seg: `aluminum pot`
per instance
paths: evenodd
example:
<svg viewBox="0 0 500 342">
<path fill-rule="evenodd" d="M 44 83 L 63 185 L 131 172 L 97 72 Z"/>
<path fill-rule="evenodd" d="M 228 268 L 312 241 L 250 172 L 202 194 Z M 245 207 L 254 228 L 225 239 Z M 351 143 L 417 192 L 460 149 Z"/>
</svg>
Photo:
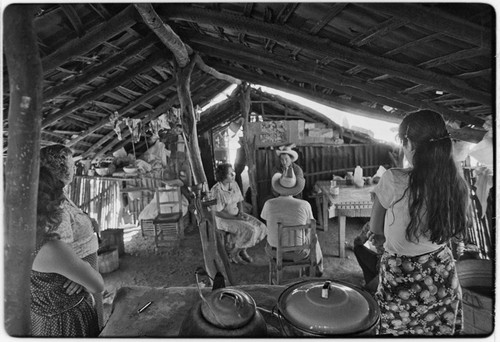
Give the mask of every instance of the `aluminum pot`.
<svg viewBox="0 0 500 342">
<path fill-rule="evenodd" d="M 212 292 L 194 305 L 189 311 L 180 328 L 179 336 L 186 337 L 265 337 L 267 334 L 267 325 L 262 315 L 256 308 L 255 302 L 249 294 L 241 290 L 229 288 L 220 288 Z"/>
<path fill-rule="evenodd" d="M 366 291 L 347 282 L 328 280 L 306 280 L 292 285 L 282 292 L 274 311 L 280 322 L 282 336 L 310 336 L 318 337 L 341 336 L 356 336 L 375 335 L 380 319 L 380 311 L 374 298 Z"/>
</svg>

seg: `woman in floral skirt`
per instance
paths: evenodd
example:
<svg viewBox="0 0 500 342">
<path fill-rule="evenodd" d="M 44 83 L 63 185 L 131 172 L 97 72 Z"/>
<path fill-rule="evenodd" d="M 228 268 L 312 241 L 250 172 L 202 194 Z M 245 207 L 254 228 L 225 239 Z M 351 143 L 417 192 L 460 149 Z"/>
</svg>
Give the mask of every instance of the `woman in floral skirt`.
<svg viewBox="0 0 500 342">
<path fill-rule="evenodd" d="M 452 156 L 452 142 L 441 115 L 431 111 L 424 110 L 410 114 L 404 118 L 400 126 L 398 135 L 402 142 L 405 156 L 411 166 L 405 169 L 391 169 L 384 173 L 374 191 L 374 203 L 370 222 L 371 240 L 375 245 L 383 245 L 385 252 L 380 261 L 379 284 L 375 296 L 381 311 L 380 334 L 407 335 L 458 335 L 462 328 L 462 298 L 453 255 L 447 244 L 454 238 L 462 238 L 467 227 L 468 195 L 468 187 L 458 170 Z"/>
</svg>

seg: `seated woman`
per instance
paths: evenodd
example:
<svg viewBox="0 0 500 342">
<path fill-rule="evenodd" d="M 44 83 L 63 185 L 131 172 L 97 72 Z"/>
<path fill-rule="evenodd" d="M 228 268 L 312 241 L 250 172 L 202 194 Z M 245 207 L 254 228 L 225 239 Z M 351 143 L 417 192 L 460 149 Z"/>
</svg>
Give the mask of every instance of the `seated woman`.
<svg viewBox="0 0 500 342">
<path fill-rule="evenodd" d="M 47 168 L 41 166 L 39 180 L 35 257 L 32 265 L 30 289 L 31 293 L 31 336 L 67 337 L 97 337 L 99 333 L 98 317 L 93 294 L 100 293 L 104 288 L 104 281 L 99 272 L 92 267 L 90 263 L 78 257 L 70 245 L 62 241 L 56 231 L 62 219 L 64 197 L 63 192 L 64 183 L 56 178 Z M 83 286 L 83 291 L 68 292 L 64 286 L 69 280 Z"/>
<path fill-rule="evenodd" d="M 215 212 L 215 220 L 218 229 L 227 232 L 226 241 L 226 250 L 229 256 L 230 262 L 244 264 L 247 262 L 253 262 L 253 260 L 247 252 L 246 249 L 255 245 L 265 238 L 267 233 L 265 225 L 260 221 L 254 217 L 243 212 L 242 207 L 243 196 L 235 180 L 235 173 L 230 163 L 225 163 L 217 166 L 216 173 L 216 179 L 218 182 L 212 187 L 211 192 L 212 197 L 217 199 L 217 204 L 211 207 Z"/>
</svg>

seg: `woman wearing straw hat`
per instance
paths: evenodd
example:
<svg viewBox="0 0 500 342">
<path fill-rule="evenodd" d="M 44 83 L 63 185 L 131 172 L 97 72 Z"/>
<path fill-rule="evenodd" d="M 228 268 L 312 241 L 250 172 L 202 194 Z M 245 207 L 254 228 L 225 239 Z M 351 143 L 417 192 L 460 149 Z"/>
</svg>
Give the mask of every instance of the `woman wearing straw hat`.
<svg viewBox="0 0 500 342">
<path fill-rule="evenodd" d="M 296 176 L 293 169 L 289 167 L 286 173 L 275 173 L 272 178 L 271 184 L 274 191 L 279 194 L 279 197 L 270 199 L 265 202 L 260 216 L 266 221 L 267 229 L 267 243 L 265 247 L 266 254 L 272 258 L 275 254 L 275 249 L 278 244 L 278 221 L 285 225 L 300 225 L 307 224 L 312 219 L 314 219 L 311 206 L 307 201 L 293 197 L 303 191 L 305 184 L 305 178 Z M 306 249 L 299 252 L 289 252 L 284 254 L 284 259 L 296 261 L 309 257 L 310 250 Z M 319 242 L 316 243 L 316 276 L 321 276 L 323 272 L 323 257 Z M 304 238 L 308 239 L 311 237 L 297 236 L 297 243 L 302 243 Z M 286 231 L 283 240 L 287 241 Z"/>
</svg>

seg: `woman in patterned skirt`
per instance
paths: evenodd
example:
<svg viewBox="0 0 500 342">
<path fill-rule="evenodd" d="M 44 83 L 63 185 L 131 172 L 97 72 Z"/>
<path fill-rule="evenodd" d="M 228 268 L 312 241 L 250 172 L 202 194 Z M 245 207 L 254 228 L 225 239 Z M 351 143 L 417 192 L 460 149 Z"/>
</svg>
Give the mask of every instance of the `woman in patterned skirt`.
<svg viewBox="0 0 500 342">
<path fill-rule="evenodd" d="M 452 157 L 452 142 L 441 115 L 431 111 L 425 110 L 410 114 L 404 118 L 399 128 L 399 137 L 403 143 L 403 151 L 411 167 L 403 169 L 390 169 L 383 174 L 374 192 L 374 201 L 370 223 L 371 241 L 376 245 L 383 244 L 385 251 L 380 261 L 379 284 L 375 296 L 381 311 L 380 334 L 447 336 L 459 334 L 462 328 L 462 297 L 453 255 L 447 244 L 453 239 L 463 237 L 467 226 L 468 196 L 467 184 L 460 174 Z"/>
<path fill-rule="evenodd" d="M 266 237 L 267 233 L 266 226 L 261 221 L 254 217 L 243 212 L 242 207 L 243 196 L 235 180 L 235 173 L 230 163 L 225 163 L 217 166 L 216 173 L 216 178 L 218 182 L 212 187 L 211 192 L 212 197 L 217 199 L 217 204 L 211 207 L 215 212 L 215 218 L 217 229 L 227 232 L 226 237 L 226 249 L 230 261 L 234 263 L 244 264 L 253 262 L 251 256 L 247 253 L 246 249 L 254 246 Z"/>
<path fill-rule="evenodd" d="M 98 237 L 99 227 L 96 221 L 78 207 L 65 192 L 64 197 L 62 219 L 56 230 L 62 241 L 70 245 L 78 257 L 88 262 L 94 269 L 98 270 L 98 259 L 97 255 L 98 247 Z M 73 179 L 75 167 L 71 149 L 60 144 L 46 146 L 40 150 L 40 164 L 48 168 L 55 177 L 63 182 L 67 191 L 67 185 L 70 185 Z M 98 313 L 100 330 L 103 326 L 103 315 L 102 294 L 98 293 L 94 295 L 96 308 Z M 64 285 L 68 294 L 80 293 L 83 289 L 80 284 L 68 280 Z"/>
<path fill-rule="evenodd" d="M 99 333 L 98 317 L 92 293 L 100 293 L 104 287 L 103 277 L 87 262 L 79 258 L 70 246 L 61 240 L 56 231 L 62 219 L 62 204 L 64 200 L 63 188 L 65 184 L 54 177 L 47 168 L 41 166 L 40 171 L 38 194 L 37 226 L 35 256 L 32 267 L 30 288 L 31 294 L 31 336 L 60 337 L 96 337 Z M 69 280 L 80 285 L 84 290 L 77 293 L 68 294 L 64 285 Z"/>
</svg>

